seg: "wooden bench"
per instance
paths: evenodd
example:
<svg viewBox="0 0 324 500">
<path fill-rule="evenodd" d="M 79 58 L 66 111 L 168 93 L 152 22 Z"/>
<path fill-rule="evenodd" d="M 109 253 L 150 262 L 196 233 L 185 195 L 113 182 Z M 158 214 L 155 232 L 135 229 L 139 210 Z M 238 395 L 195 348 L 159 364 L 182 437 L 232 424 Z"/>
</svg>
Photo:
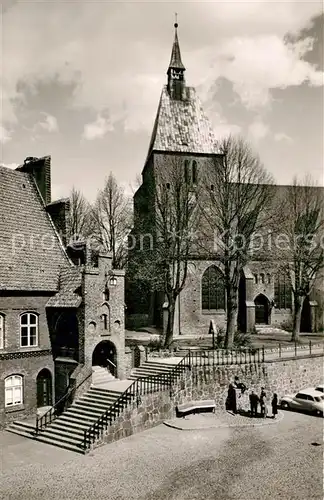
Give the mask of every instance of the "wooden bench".
<svg viewBox="0 0 324 500">
<path fill-rule="evenodd" d="M 201 411 L 206 411 L 211 410 L 215 412 L 216 405 L 214 400 L 202 400 L 198 401 L 191 401 L 178 406 L 176 406 L 176 416 L 178 417 L 182 417 L 184 418 L 186 414 L 190 413 L 194 413 L 194 414 Z"/>
</svg>

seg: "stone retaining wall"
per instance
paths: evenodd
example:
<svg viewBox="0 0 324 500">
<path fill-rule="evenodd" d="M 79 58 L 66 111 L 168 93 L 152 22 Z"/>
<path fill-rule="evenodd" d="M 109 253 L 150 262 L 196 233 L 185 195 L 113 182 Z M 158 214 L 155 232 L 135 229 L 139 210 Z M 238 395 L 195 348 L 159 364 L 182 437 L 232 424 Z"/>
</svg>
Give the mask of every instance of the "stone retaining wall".
<svg viewBox="0 0 324 500">
<path fill-rule="evenodd" d="M 214 399 L 218 408 L 224 408 L 229 384 L 237 376 L 246 384 L 249 390 L 243 397 L 238 400 L 238 405 L 244 408 L 248 408 L 249 402 L 248 396 L 251 390 L 255 390 L 259 394 L 262 386 L 267 394 L 267 404 L 271 403 L 271 395 L 276 392 L 279 398 L 285 394 L 292 393 L 309 386 L 314 387 L 323 381 L 323 357 L 319 357 L 279 360 L 262 364 L 236 365 L 215 367 L 209 366 L 193 366 L 191 370 L 187 369 L 180 378 L 173 386 L 171 391 L 163 391 L 141 397 L 139 404 L 133 402 L 116 420 L 99 440 L 94 444 L 93 448 L 109 443 L 156 426 L 167 420 L 175 418 L 175 406 L 194 400 Z"/>
</svg>

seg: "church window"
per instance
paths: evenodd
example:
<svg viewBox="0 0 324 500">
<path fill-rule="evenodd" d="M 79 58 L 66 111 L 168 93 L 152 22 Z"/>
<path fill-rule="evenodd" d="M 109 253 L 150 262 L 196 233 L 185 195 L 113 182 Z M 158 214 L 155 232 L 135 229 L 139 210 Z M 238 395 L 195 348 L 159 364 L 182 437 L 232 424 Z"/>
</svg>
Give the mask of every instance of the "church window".
<svg viewBox="0 0 324 500">
<path fill-rule="evenodd" d="M 166 187 L 169 191 L 170 187 L 170 183 L 166 183 Z"/>
<path fill-rule="evenodd" d="M 262 272 L 260 275 L 260 282 L 263 284 L 265 284 L 265 276 Z"/>
<path fill-rule="evenodd" d="M 224 278 L 222 272 L 215 266 L 209 266 L 204 273 L 202 279 L 202 310 L 210 310 L 225 309 L 225 293 Z"/>
<path fill-rule="evenodd" d="M 192 163 L 192 183 L 195 184 L 197 183 L 197 163 L 198 162 L 194 161 Z"/>
<path fill-rule="evenodd" d="M 108 315 L 106 314 L 102 314 L 101 319 L 102 319 L 103 327 L 104 330 L 108 330 Z"/>
<path fill-rule="evenodd" d="M 185 183 L 188 184 L 190 183 L 189 174 L 189 161 L 187 160 L 185 160 L 184 165 L 184 171 L 185 179 Z"/>
<path fill-rule="evenodd" d="M 258 284 L 258 275 L 256 274 L 252 275 L 254 276 L 254 280 L 255 284 Z"/>
<path fill-rule="evenodd" d="M 4 347 L 4 338 L 5 334 L 4 329 L 5 324 L 4 319 L 4 315 L 0 314 L 0 349 L 3 349 Z"/>
<path fill-rule="evenodd" d="M 214 186 L 213 183 L 210 187 L 211 191 L 214 191 Z"/>
<path fill-rule="evenodd" d="M 271 282 L 271 276 L 268 272 L 267 277 L 267 283 L 270 284 Z"/>
<path fill-rule="evenodd" d="M 292 309 L 292 289 L 288 274 L 283 273 L 279 273 L 275 278 L 274 293 L 274 299 L 276 306 L 276 308 L 281 309 Z"/>
</svg>

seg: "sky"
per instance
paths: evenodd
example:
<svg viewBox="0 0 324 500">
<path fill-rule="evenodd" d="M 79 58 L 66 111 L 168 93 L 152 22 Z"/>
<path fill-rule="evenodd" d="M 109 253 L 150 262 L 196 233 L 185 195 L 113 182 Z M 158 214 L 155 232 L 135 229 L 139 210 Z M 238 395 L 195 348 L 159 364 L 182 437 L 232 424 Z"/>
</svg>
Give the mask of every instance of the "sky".
<svg viewBox="0 0 324 500">
<path fill-rule="evenodd" d="M 174 12 L 178 13 L 178 33 L 187 85 L 195 86 L 218 139 L 230 134 L 240 134 L 248 140 L 278 184 L 289 184 L 295 175 L 301 178 L 307 173 L 323 186 L 324 131 L 323 116 L 323 2 L 279 1 L 174 2 L 138 1 L 121 2 L 99 1 L 25 1 L 3 0 L 1 18 L 1 66 L 0 163 L 14 168 L 30 155 L 38 157 L 50 154 L 52 158 L 52 199 L 68 196 L 73 186 L 80 190 L 92 202 L 111 170 L 128 192 L 144 165 L 162 87 L 165 83 L 174 35 Z"/>
</svg>

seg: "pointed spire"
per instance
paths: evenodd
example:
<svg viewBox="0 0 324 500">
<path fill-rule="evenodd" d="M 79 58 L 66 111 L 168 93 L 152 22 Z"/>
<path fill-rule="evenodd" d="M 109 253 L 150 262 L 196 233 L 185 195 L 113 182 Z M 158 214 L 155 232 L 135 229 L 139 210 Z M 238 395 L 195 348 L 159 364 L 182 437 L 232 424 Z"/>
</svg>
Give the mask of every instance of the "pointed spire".
<svg viewBox="0 0 324 500">
<path fill-rule="evenodd" d="M 172 49 L 171 58 L 169 66 L 169 70 L 172 69 L 176 69 L 185 70 L 185 68 L 182 62 L 180 49 L 177 32 L 178 24 L 179 23 L 175 22 L 174 26 L 175 30 L 175 36 L 173 45 Z M 176 20 L 177 22 L 177 13 L 176 15 Z"/>
</svg>

